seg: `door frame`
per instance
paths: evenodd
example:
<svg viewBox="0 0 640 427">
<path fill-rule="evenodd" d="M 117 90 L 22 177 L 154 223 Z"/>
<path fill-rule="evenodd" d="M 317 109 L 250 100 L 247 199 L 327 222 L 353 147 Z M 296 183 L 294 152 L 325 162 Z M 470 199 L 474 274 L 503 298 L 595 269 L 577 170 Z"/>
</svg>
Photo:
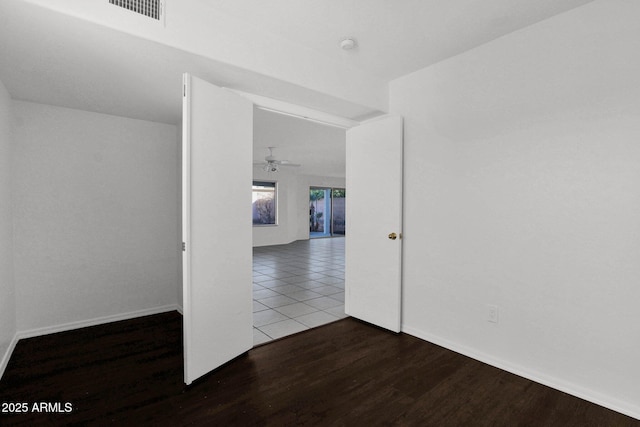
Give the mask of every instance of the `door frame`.
<svg viewBox="0 0 640 427">
<path fill-rule="evenodd" d="M 343 235 L 336 235 L 334 231 L 334 224 L 333 220 L 334 216 L 334 201 L 333 190 L 344 190 L 346 194 L 346 186 L 323 186 L 309 185 L 309 194 L 313 189 L 320 190 L 329 190 L 330 208 L 330 216 L 329 225 L 330 231 L 328 236 L 314 237 L 315 238 L 326 238 L 341 237 L 345 237 L 346 233 Z M 311 230 L 309 230 L 309 239 L 311 239 Z"/>
<path fill-rule="evenodd" d="M 223 87 L 221 88 L 235 93 L 247 99 L 253 103 L 254 108 L 258 108 L 280 114 L 292 116 L 330 126 L 341 128 L 346 131 L 351 128 L 359 126 L 370 120 L 359 122 L 347 118 L 322 112 L 298 105 L 282 101 Z M 184 171 L 181 175 L 181 186 L 185 203 L 191 203 L 190 194 L 186 191 L 189 187 L 189 177 L 185 177 Z M 185 227 L 190 227 L 190 218 L 185 212 L 184 206 L 181 206 L 182 214 L 182 241 L 185 242 L 186 235 L 184 234 Z M 184 248 L 182 254 L 182 266 L 187 265 L 187 272 L 183 271 L 183 280 L 187 279 L 191 280 L 190 275 L 191 271 L 189 266 L 190 260 L 186 260 Z M 191 138 L 187 130 L 183 129 L 181 145 L 181 151 L 184 163 L 184 158 L 188 145 L 185 149 L 185 138 Z M 337 188 L 346 190 L 346 187 L 317 187 L 320 188 Z M 182 289 L 182 301 L 184 306 L 184 282 Z M 251 222 L 249 220 L 247 227 L 252 227 Z M 253 163 L 253 159 L 250 158 L 246 161 Z M 186 162 L 191 161 L 188 158 Z"/>
</svg>

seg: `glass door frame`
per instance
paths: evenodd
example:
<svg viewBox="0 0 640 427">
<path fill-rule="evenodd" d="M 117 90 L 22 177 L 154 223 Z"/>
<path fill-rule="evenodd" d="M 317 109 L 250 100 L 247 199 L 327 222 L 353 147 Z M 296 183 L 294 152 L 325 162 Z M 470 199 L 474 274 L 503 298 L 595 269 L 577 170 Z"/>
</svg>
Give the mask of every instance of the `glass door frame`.
<svg viewBox="0 0 640 427">
<path fill-rule="evenodd" d="M 328 234 L 326 231 L 326 227 L 323 226 L 324 233 L 320 236 L 318 235 L 312 236 L 311 224 L 309 230 L 309 238 L 318 238 L 339 237 L 343 237 L 347 234 L 336 234 L 334 224 L 334 190 L 341 190 L 345 192 L 345 199 L 346 197 L 346 187 L 313 186 L 313 185 L 309 187 L 309 196 L 313 190 L 325 190 L 325 196 L 328 192 L 329 206 L 329 214 L 328 221 L 325 216 L 325 224 L 328 224 L 329 228 Z"/>
</svg>

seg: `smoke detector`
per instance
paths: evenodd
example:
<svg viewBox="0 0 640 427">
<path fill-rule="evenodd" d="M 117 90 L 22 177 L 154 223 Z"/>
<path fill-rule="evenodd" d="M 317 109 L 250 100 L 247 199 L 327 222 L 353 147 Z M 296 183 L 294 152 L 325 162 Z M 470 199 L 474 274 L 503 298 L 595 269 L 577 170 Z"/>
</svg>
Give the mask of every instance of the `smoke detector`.
<svg viewBox="0 0 640 427">
<path fill-rule="evenodd" d="M 356 39 L 349 37 L 341 40 L 340 45 L 340 47 L 344 50 L 351 50 L 357 47 Z"/>
</svg>

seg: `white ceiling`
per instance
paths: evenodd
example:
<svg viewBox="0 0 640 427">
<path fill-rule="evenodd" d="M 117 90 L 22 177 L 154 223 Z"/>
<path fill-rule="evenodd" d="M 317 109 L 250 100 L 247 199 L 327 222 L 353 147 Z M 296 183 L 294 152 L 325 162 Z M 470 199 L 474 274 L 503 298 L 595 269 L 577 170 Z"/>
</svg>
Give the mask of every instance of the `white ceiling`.
<svg viewBox="0 0 640 427">
<path fill-rule="evenodd" d="M 36 102 L 160 122 L 178 124 L 181 119 L 181 74 L 186 71 L 219 85 L 291 102 L 353 119 L 381 114 L 378 97 L 369 102 L 363 94 L 385 91 L 387 82 L 592 0 L 203 0 L 167 0 L 167 24 L 137 38 L 136 25 L 118 32 L 121 21 L 117 15 L 113 25 L 100 21 L 107 0 L 1 0 L 0 5 L 0 79 L 14 99 Z M 345 132 L 290 118 L 259 111 L 256 115 L 256 147 L 255 160 L 263 159 L 267 146 L 279 146 L 283 158 L 304 164 L 305 173 L 326 172 L 334 176 L 339 168 L 344 169 L 344 152 L 334 156 Z M 346 36 L 357 38 L 358 47 L 351 51 L 340 50 L 339 41 Z M 189 32 L 182 40 L 198 41 L 192 44 L 173 43 L 171 37 L 178 39 Z M 184 25 L 178 32 L 171 22 Z M 217 50 L 206 50 L 215 43 Z"/>
<path fill-rule="evenodd" d="M 200 4 L 223 12 L 250 23 L 263 30 L 311 48 L 329 57 L 348 62 L 354 66 L 389 81 L 463 52 L 514 31 L 589 2 L 593 0 L 335 0 L 201 0 Z M 342 37 L 354 37 L 358 43 L 358 48 L 352 51 L 343 51 L 338 48 Z"/>
<path fill-rule="evenodd" d="M 255 108 L 254 113 L 254 162 L 262 162 L 269 153 L 268 147 L 277 147 L 272 151 L 277 160 L 288 160 L 293 163 L 301 164 L 300 168 L 290 167 L 283 168 L 296 173 L 308 175 L 336 177 L 345 177 L 345 130 L 320 124 L 307 120 L 292 117 Z"/>
</svg>

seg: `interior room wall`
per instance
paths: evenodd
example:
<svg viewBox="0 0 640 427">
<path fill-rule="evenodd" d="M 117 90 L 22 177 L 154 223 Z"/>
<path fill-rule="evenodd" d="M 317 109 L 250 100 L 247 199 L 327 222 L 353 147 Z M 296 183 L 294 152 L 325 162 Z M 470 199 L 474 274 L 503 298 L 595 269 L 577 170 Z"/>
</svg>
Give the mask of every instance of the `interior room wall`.
<svg viewBox="0 0 640 427">
<path fill-rule="evenodd" d="M 299 175 L 294 172 L 281 171 L 276 174 L 271 174 L 255 168 L 254 173 L 254 179 L 259 180 L 276 181 L 278 186 L 278 226 L 270 226 L 253 227 L 253 247 L 273 245 L 287 244 L 297 240 L 305 240 L 309 238 L 309 188 L 312 186 L 345 187 L 345 179 L 340 177 L 327 177 L 304 175 Z"/>
<path fill-rule="evenodd" d="M 180 256 L 177 205 L 179 205 L 176 155 L 178 138 L 176 126 L 31 103 L 14 101 L 15 148 L 14 153 L 14 195 L 15 271 L 18 332 L 29 335 L 48 332 L 175 308 Z"/>
<path fill-rule="evenodd" d="M 639 418 L 640 414 L 640 340 L 640 262 L 640 186 L 640 26 L 640 3 L 622 0 L 599 0 L 508 35 L 446 61 L 391 82 L 390 88 L 391 110 L 405 117 L 405 209 L 403 329 L 410 333 Z M 489 305 L 498 306 L 498 323 L 488 322 Z"/>
<path fill-rule="evenodd" d="M 12 99 L 1 81 L 0 83 L 0 376 L 4 370 L 12 349 L 12 345 L 16 332 L 16 309 L 14 275 L 13 240 L 12 198 L 11 159 L 12 132 L 11 125 L 11 111 Z"/>
<path fill-rule="evenodd" d="M 283 99 L 316 108 L 323 104 L 332 108 L 347 108 L 343 111 L 365 113 L 358 105 L 383 111 L 388 103 L 386 81 L 351 65 L 350 61 L 336 60 L 326 56 L 313 49 L 261 30 L 253 24 L 219 11 L 215 7 L 193 8 L 188 2 L 172 1 L 166 10 L 166 18 L 163 25 L 138 14 L 132 13 L 108 3 L 82 0 L 29 0 L 30 3 L 65 14 L 78 17 L 97 24 L 196 54 L 203 58 L 216 58 L 207 64 L 209 68 L 224 72 L 225 76 L 218 84 L 233 87 L 273 98 Z M 330 97 L 351 102 L 351 107 L 342 106 Z M 233 34 L 235 37 L 219 37 L 220 34 Z M 242 70 L 252 70 L 260 76 L 247 72 Z M 30 16 L 35 16 L 38 11 L 33 11 Z M 287 86 L 281 82 L 291 82 Z"/>
</svg>

